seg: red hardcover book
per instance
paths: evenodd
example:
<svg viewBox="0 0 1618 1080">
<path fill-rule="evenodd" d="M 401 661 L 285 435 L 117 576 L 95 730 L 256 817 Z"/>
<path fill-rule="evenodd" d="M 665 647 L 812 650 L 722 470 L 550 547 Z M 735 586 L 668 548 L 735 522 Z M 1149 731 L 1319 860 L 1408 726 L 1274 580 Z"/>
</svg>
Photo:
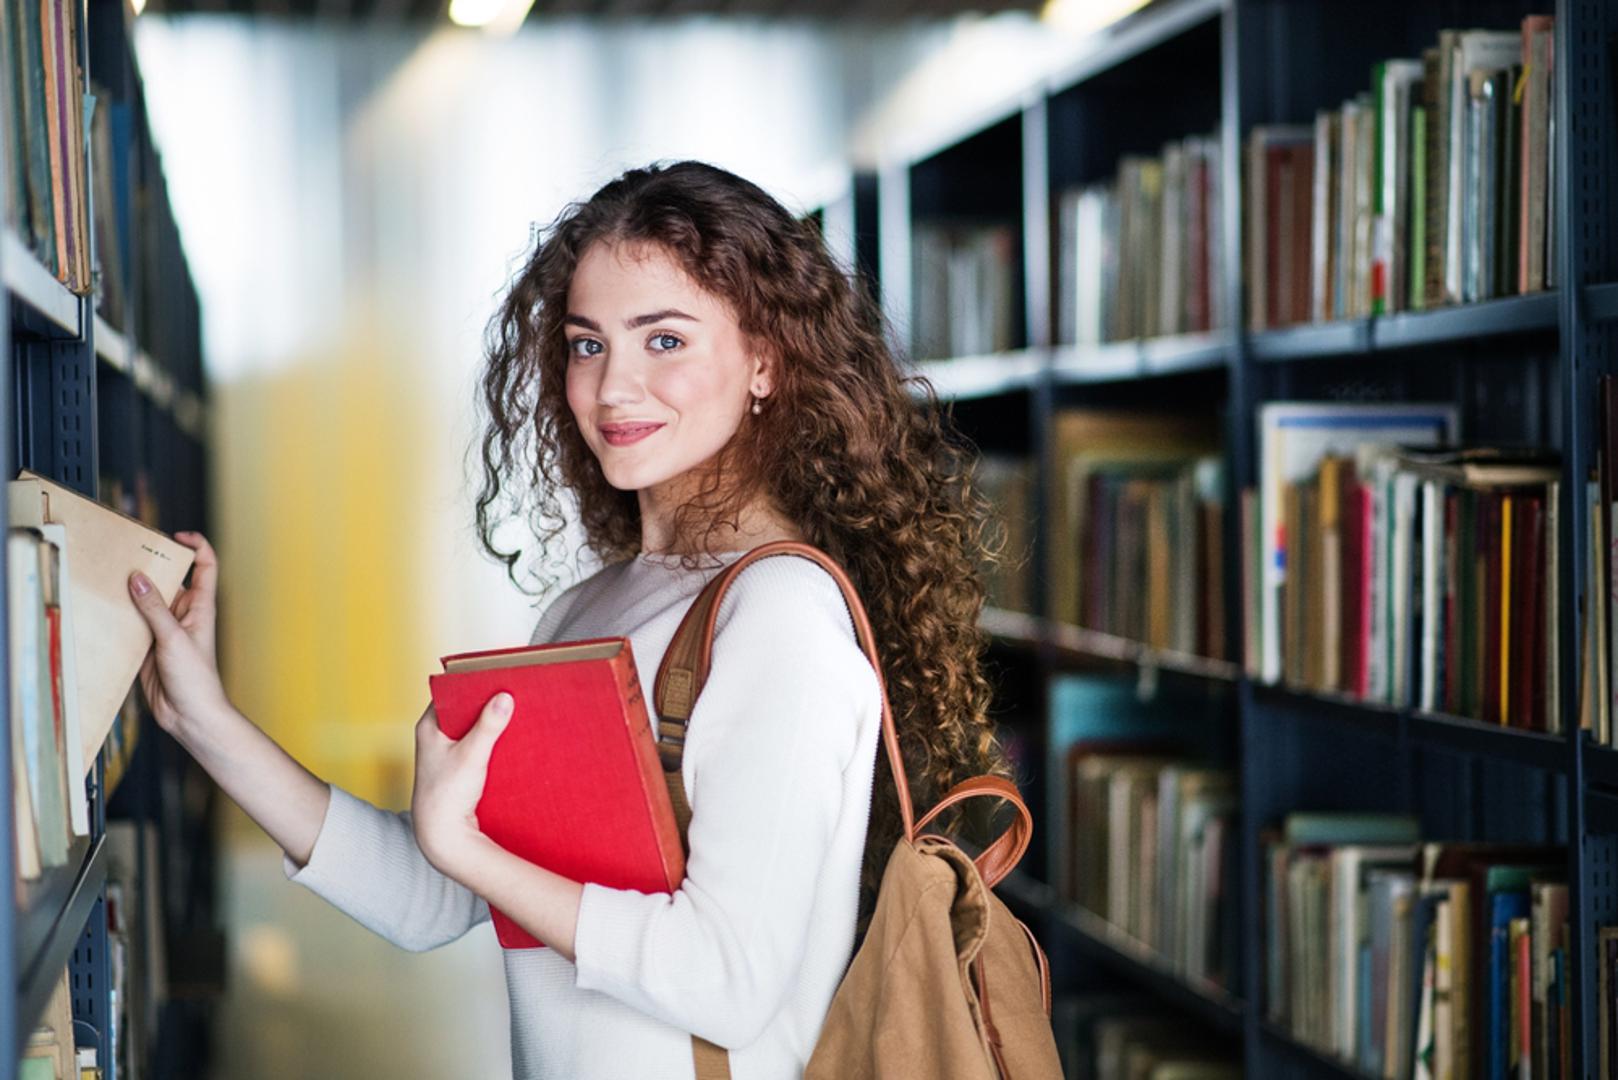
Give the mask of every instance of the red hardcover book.
<svg viewBox="0 0 1618 1080">
<path fill-rule="evenodd" d="M 1339 488 L 1340 509 L 1339 514 L 1341 542 L 1340 583 L 1340 606 L 1342 627 L 1339 644 L 1339 689 L 1356 697 L 1361 693 L 1364 652 L 1364 607 L 1362 597 L 1366 582 L 1364 571 L 1364 529 L 1365 521 L 1363 489 L 1357 478 L 1352 462 L 1347 462 Z"/>
<path fill-rule="evenodd" d="M 1512 689 L 1515 702 L 1511 712 L 1513 726 L 1544 731 L 1544 710 L 1539 698 L 1542 693 L 1542 621 L 1540 616 L 1544 606 L 1543 551 L 1544 511 L 1542 496 L 1525 493 L 1514 501 L 1520 508 L 1513 557 L 1520 559 L 1519 569 L 1513 572 L 1513 622 L 1519 630 L 1512 653 Z"/>
<path fill-rule="evenodd" d="M 1443 496 L 1443 702 L 1439 707 L 1452 716 L 1461 716 L 1461 583 L 1464 579 L 1458 562 L 1464 549 L 1461 545 L 1461 493 L 1451 487 Z"/>
<path fill-rule="evenodd" d="M 645 892 L 672 892 L 684 878 L 684 854 L 629 641 L 621 637 L 444 656 L 445 673 L 429 677 L 439 728 L 455 740 L 469 732 L 489 699 L 502 690 L 513 694 L 514 713 L 492 752 L 477 816 L 481 830 L 505 849 L 530 862 L 577 881 Z M 490 909 L 500 943 L 507 948 L 531 948 L 543 945 L 499 910 Z"/>
<path fill-rule="evenodd" d="M 1480 719 L 1487 723 L 1500 723 L 1502 703 L 1500 699 L 1501 653 L 1500 627 L 1502 569 L 1501 560 L 1501 535 L 1502 497 L 1494 491 L 1482 494 L 1479 499 L 1480 515 L 1479 542 L 1483 555 L 1483 569 L 1481 587 L 1481 646 L 1478 666 Z"/>
</svg>

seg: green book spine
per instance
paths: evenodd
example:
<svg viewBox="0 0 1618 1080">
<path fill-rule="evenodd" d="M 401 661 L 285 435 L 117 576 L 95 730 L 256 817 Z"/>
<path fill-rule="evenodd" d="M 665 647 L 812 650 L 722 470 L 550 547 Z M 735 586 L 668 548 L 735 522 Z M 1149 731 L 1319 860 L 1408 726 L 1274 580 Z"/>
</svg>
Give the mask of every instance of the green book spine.
<svg viewBox="0 0 1618 1080">
<path fill-rule="evenodd" d="M 1410 123 L 1411 171 L 1410 178 L 1410 238 L 1408 247 L 1410 262 L 1408 278 L 1409 286 L 1408 306 L 1413 312 L 1425 308 L 1426 244 L 1427 237 L 1426 216 L 1428 179 L 1427 172 L 1427 109 L 1420 104 L 1412 108 Z"/>
</svg>

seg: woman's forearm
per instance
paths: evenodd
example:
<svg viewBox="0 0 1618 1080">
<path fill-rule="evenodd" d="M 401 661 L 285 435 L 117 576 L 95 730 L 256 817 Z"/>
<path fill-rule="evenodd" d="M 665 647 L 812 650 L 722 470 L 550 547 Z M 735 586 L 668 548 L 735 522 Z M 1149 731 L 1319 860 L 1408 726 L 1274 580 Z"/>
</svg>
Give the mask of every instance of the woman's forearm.
<svg viewBox="0 0 1618 1080">
<path fill-rule="evenodd" d="M 330 797 L 329 786 L 300 764 L 249 719 L 227 704 L 215 715 L 203 717 L 174 732 L 175 737 L 225 792 L 300 865 L 307 863 L 325 819 Z"/>
<path fill-rule="evenodd" d="M 570 962 L 575 958 L 575 938 L 582 887 L 579 883 L 526 861 L 479 833 L 470 838 L 455 860 L 454 875 L 467 887 L 504 913 L 535 938 Z"/>
</svg>

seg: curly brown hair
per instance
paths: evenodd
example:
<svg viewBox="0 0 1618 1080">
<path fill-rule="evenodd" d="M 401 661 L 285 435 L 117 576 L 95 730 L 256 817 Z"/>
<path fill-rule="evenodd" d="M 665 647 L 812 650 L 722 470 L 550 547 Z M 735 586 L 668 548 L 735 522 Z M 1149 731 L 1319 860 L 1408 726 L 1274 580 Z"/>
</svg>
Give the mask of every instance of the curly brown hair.
<svg viewBox="0 0 1618 1080">
<path fill-rule="evenodd" d="M 728 302 L 747 341 L 772 356 L 777 378 L 768 409 L 750 416 L 707 468 L 699 492 L 676 513 L 675 533 L 706 554 L 712 532 L 761 495 L 847 571 L 869 613 L 915 804 L 924 810 L 957 781 L 984 772 L 1007 772 L 988 712 L 991 689 L 981 667 L 986 640 L 976 624 L 985 596 L 980 567 L 998 556 L 999 539 L 971 476 L 975 455 L 924 378 L 902 375 L 888 349 L 882 315 L 867 289 L 837 265 L 812 222 L 799 221 L 757 185 L 709 164 L 684 162 L 631 170 L 562 212 L 538 240 L 489 328 L 481 401 L 489 420 L 481 440 L 482 487 L 475 506 L 481 543 L 516 582 L 521 549 L 504 549 L 493 535 L 500 524 L 517 517 L 533 528 L 542 555 L 554 549 L 568 522 L 558 495 L 571 490 L 588 549 L 607 563 L 638 554 L 642 532 L 637 496 L 608 484 L 566 401 L 567 344 L 563 330 L 570 281 L 584 252 L 596 242 L 656 245 L 674 258 L 700 287 Z M 862 878 L 862 915 L 901 826 L 885 755 L 880 754 Z M 556 580 L 530 567 L 543 592 Z"/>
</svg>

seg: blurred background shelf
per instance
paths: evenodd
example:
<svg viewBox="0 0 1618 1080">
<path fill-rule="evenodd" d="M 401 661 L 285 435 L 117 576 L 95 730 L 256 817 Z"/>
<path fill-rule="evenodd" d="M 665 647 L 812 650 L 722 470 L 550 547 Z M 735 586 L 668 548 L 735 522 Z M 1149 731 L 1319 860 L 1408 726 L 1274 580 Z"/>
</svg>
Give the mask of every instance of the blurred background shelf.
<svg viewBox="0 0 1618 1080">
<path fill-rule="evenodd" d="M 1024 349 L 1004 353 L 939 360 L 923 361 L 915 366 L 914 372 L 924 376 L 930 381 L 941 400 L 960 400 L 986 397 L 1030 390 L 1037 382 L 1045 365 L 1046 356 L 1043 350 Z"/>
</svg>

